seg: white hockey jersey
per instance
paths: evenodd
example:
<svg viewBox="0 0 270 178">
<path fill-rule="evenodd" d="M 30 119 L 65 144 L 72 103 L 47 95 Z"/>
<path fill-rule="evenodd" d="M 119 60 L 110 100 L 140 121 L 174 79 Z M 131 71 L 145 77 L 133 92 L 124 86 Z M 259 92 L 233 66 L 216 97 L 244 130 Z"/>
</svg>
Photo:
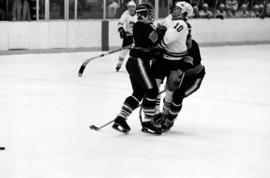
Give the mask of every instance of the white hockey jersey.
<svg viewBox="0 0 270 178">
<path fill-rule="evenodd" d="M 164 59 L 171 60 L 181 60 L 187 53 L 187 47 L 186 43 L 187 39 L 187 36 L 189 32 L 188 27 L 185 21 L 181 19 L 173 19 L 171 15 L 170 15 L 160 22 L 160 25 L 166 26 L 167 30 L 164 36 L 159 45 L 159 47 L 165 49 L 164 56 L 163 54 Z"/>
<path fill-rule="evenodd" d="M 133 27 L 134 25 L 137 21 L 137 16 L 136 14 L 132 16 L 130 15 L 128 10 L 127 10 L 121 15 L 118 25 L 118 30 L 121 26 L 122 27 L 126 30 L 125 31 L 131 34 L 133 34 Z"/>
</svg>

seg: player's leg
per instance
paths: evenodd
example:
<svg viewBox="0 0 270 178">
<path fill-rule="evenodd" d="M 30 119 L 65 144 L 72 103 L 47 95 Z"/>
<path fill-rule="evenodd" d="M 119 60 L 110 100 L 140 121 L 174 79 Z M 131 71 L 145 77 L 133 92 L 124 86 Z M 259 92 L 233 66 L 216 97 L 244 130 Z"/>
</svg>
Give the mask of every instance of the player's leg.
<svg viewBox="0 0 270 178">
<path fill-rule="evenodd" d="M 168 131 L 174 124 L 175 119 L 176 119 L 179 112 L 181 111 L 182 107 L 183 98 L 184 93 L 181 89 L 177 89 L 173 94 L 172 99 L 172 101 L 167 111 L 166 116 L 164 113 L 162 120 L 163 122 L 161 123 L 163 130 L 164 131 Z"/>
<path fill-rule="evenodd" d="M 167 126 L 164 127 L 163 124 L 167 119 L 170 115 L 170 110 L 172 106 L 173 108 L 175 104 L 179 105 L 179 103 L 177 103 L 173 102 L 173 96 L 176 91 L 183 88 L 183 86 L 185 75 L 185 71 L 192 67 L 192 58 L 190 59 L 186 57 L 185 57 L 180 61 L 175 61 L 175 63 L 171 63 L 174 65 L 170 67 L 172 69 L 169 76 L 167 78 L 167 89 L 165 97 L 163 101 L 163 109 L 161 118 L 159 120 L 160 123 L 162 124 L 163 130 L 167 130 Z M 173 120 L 171 120 L 172 122 L 173 125 Z"/>
<path fill-rule="evenodd" d="M 128 117 L 138 106 L 144 95 L 144 90 L 137 81 L 136 77 L 134 77 L 130 75 L 130 79 L 133 91 L 132 95 L 128 96 L 125 100 L 121 108 L 121 110 L 114 121 L 113 128 L 118 130 L 124 132 L 124 133 L 130 131 L 130 128 L 126 121 Z"/>
<path fill-rule="evenodd" d="M 135 58 L 129 58 L 127 62 L 127 70 L 129 74 L 132 87 L 133 91 L 132 95 L 127 97 L 122 105 L 120 113 L 119 113 L 114 121 L 113 128 L 123 132 L 127 132 L 131 129 L 130 128 L 126 121 L 128 117 L 133 111 L 135 109 L 136 109 L 139 103 L 142 99 L 144 95 L 145 94 L 144 89 L 138 81 L 137 78 L 138 69 L 137 65 L 136 60 Z"/>
<path fill-rule="evenodd" d="M 180 70 L 174 70 L 172 71 L 171 71 L 169 76 L 167 80 L 166 87 L 167 88 L 165 98 L 164 96 L 163 103 L 162 118 L 166 118 L 169 113 L 169 110 L 173 100 L 173 93 L 179 88 L 184 76 L 184 73 Z"/>
<path fill-rule="evenodd" d="M 180 112 L 182 108 L 183 99 L 187 97 L 192 94 L 200 88 L 203 78 L 204 78 L 205 72 L 204 67 L 200 72 L 192 76 L 185 77 L 180 88 L 179 88 L 173 93 L 172 102 L 169 109 L 168 114 L 162 125 L 163 130 L 169 130 L 174 124 L 174 122 Z"/>
<path fill-rule="evenodd" d="M 161 95 L 158 95 L 156 101 L 155 114 L 155 115 L 159 115 L 161 113 L 160 108 L 161 99 Z M 161 90 L 160 91 L 160 86 L 162 86 L 158 83 L 160 82 L 158 80 L 157 83 L 159 85 L 157 85 L 159 89 L 159 94 Z"/>
<path fill-rule="evenodd" d="M 124 61 L 125 57 L 129 52 L 129 49 L 125 49 L 119 52 L 119 54 L 118 61 L 115 70 L 116 68 L 117 73 L 119 71 Z M 122 47 L 125 47 L 132 44 L 133 43 L 133 39 L 132 36 L 128 36 L 124 38 L 122 43 Z"/>
<path fill-rule="evenodd" d="M 155 114 L 156 98 L 157 100 L 158 92 L 158 88 L 155 80 L 152 75 L 150 68 L 150 64 L 148 62 L 144 62 L 143 59 L 138 58 L 137 60 L 136 58 L 137 70 L 137 79 L 140 84 L 141 87 L 144 88 L 145 94 L 142 104 L 142 109 L 144 113 L 144 117 L 142 119 L 142 131 L 151 132 L 151 133 L 160 134 L 162 133 L 161 127 L 159 127 L 155 124 L 153 119 Z M 127 65 L 127 69 L 129 68 Z"/>
<path fill-rule="evenodd" d="M 156 59 L 154 63 L 153 61 L 151 68 L 151 72 L 156 81 L 157 86 L 160 90 L 161 85 L 165 79 L 165 78 L 170 72 L 170 66 L 171 65 L 167 64 L 171 62 L 162 58 L 158 58 L 160 59 Z M 160 107 L 161 99 L 161 95 L 158 95 L 157 97 L 155 111 L 155 116 L 154 120 L 157 121 L 160 117 L 161 119 L 161 112 Z"/>
</svg>

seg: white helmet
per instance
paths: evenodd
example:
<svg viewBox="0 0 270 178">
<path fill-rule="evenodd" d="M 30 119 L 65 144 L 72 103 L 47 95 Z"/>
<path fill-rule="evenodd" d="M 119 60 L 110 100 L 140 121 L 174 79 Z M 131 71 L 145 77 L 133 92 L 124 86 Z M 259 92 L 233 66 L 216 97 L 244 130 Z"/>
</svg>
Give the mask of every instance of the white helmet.
<svg viewBox="0 0 270 178">
<path fill-rule="evenodd" d="M 135 6 L 136 8 L 136 3 L 132 0 L 126 5 L 129 6 Z"/>
<path fill-rule="evenodd" d="M 186 18 L 187 19 L 191 18 L 193 14 L 193 8 L 189 3 L 182 1 L 178 2 L 174 5 L 181 8 L 182 9 L 181 12 L 182 16 Z"/>
</svg>

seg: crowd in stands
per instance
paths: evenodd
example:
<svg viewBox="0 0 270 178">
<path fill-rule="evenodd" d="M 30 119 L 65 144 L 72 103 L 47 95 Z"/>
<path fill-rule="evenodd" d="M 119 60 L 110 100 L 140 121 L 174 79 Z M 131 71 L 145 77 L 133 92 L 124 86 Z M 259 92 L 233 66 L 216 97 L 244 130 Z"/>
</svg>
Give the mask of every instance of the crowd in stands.
<svg viewBox="0 0 270 178">
<path fill-rule="evenodd" d="M 192 4 L 194 10 L 194 14 L 193 18 L 218 18 L 222 19 L 227 18 L 259 18 L 270 17 L 270 0 L 183 0 Z M 15 21 L 26 20 L 36 20 L 36 0 L 13 0 L 9 1 L 10 3 L 9 10 L 5 9 L 7 3 L 3 3 L 8 0 L 0 0 L 0 20 L 11 20 Z M 91 3 L 87 0 L 77 0 L 78 16 L 77 18 L 80 19 L 103 18 L 103 8 L 102 1 L 97 0 L 95 3 Z M 125 0 L 121 1 L 115 0 L 107 0 L 106 9 L 106 18 L 120 18 L 121 14 L 127 9 L 126 4 L 131 0 Z M 50 9 L 50 19 L 64 19 L 64 5 L 63 1 L 51 0 Z M 169 8 L 168 0 L 159 0 L 160 16 L 162 18 L 166 16 Z M 69 13 L 73 13 L 73 19 L 74 19 L 74 0 L 69 1 L 72 5 L 69 10 Z M 144 3 L 148 3 L 154 6 L 155 4 L 155 0 L 140 0 Z M 39 20 L 42 15 L 44 20 L 44 11 L 43 14 L 39 14 Z M 133 0 L 138 4 L 139 0 Z M 170 2 L 180 1 L 178 0 L 172 0 Z M 38 4 L 41 6 L 41 2 L 45 1 L 43 0 Z M 40 10 L 45 9 L 39 7 Z M 122 2 L 119 4 L 117 3 Z"/>
<path fill-rule="evenodd" d="M 175 0 L 172 2 L 181 1 L 186 1 L 192 5 L 194 9 L 194 13 L 193 18 L 218 18 L 222 19 L 227 18 L 253 18 L 258 17 L 262 18 L 266 17 L 270 17 L 270 0 L 207 0 Z M 144 4 L 145 3 L 149 3 L 152 7 L 155 1 L 153 0 L 142 0 Z M 160 0 L 159 5 L 165 4 L 167 2 L 164 0 Z M 114 0 L 110 0 L 111 2 Z M 128 3 L 129 0 L 127 0 Z"/>
<path fill-rule="evenodd" d="M 215 5 L 214 7 L 209 7 L 207 3 L 199 4 L 200 3 L 195 3 L 193 4 L 194 10 L 194 17 L 192 18 L 218 18 L 222 19 L 227 18 L 253 18 L 260 17 L 258 18 L 270 17 L 270 1 L 264 1 L 263 3 L 259 4 L 253 4 L 253 5 L 248 2 L 246 3 L 240 3 L 236 0 L 227 0 L 225 1 Z"/>
</svg>

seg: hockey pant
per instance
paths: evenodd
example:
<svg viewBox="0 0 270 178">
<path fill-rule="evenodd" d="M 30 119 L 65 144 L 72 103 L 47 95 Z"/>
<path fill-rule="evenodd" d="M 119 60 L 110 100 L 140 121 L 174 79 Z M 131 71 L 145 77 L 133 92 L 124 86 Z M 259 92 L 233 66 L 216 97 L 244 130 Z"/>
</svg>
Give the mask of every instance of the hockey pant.
<svg viewBox="0 0 270 178">
<path fill-rule="evenodd" d="M 142 105 L 146 120 L 147 119 L 151 119 L 154 117 L 155 111 L 156 99 L 158 95 L 158 88 L 155 81 L 150 72 L 150 62 L 146 60 L 144 60 L 140 58 L 131 58 L 131 56 L 128 60 L 126 65 L 129 75 L 133 91 L 132 95 L 127 98 L 124 103 L 121 111 L 121 115 L 123 115 L 126 117 L 131 114 L 131 113 L 138 105 L 141 100 L 143 100 Z"/>
<path fill-rule="evenodd" d="M 119 57 L 118 64 L 121 65 L 122 65 L 122 64 L 124 60 L 126 55 L 128 54 L 129 50 L 130 49 L 125 49 L 119 52 Z M 125 47 L 131 45 L 133 42 L 133 36 L 127 36 L 123 39 L 122 43 L 122 47 Z"/>
<path fill-rule="evenodd" d="M 178 114 L 181 110 L 182 109 L 182 105 L 183 99 L 187 97 L 199 89 L 200 87 L 205 74 L 205 70 L 203 66 L 203 69 L 197 74 L 190 76 L 184 77 L 181 87 L 175 90 L 174 94 L 173 92 L 173 97 L 172 102 L 170 105 L 169 110 L 168 112 L 170 117 L 175 118 L 176 118 Z"/>
</svg>

